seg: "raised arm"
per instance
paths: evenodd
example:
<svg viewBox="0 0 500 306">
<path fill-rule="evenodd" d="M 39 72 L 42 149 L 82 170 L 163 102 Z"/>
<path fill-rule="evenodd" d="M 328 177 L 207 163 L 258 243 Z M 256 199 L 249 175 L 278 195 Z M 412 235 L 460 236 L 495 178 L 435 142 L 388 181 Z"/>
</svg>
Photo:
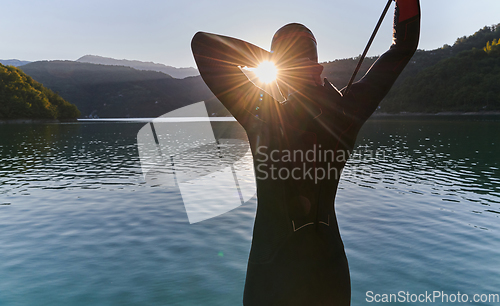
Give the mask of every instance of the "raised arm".
<svg viewBox="0 0 500 306">
<path fill-rule="evenodd" d="M 261 104 L 268 105 L 275 101 L 267 101 L 263 104 L 261 99 L 272 100 L 272 98 L 266 94 L 252 83 L 248 79 L 238 66 L 256 67 L 262 61 L 270 58 L 270 53 L 252 44 L 234 38 L 202 32 L 198 32 L 192 39 L 192 49 L 194 57 L 201 75 L 204 81 L 215 95 L 239 122 L 245 127 L 247 122 L 248 118 L 255 116 L 255 109 L 258 109 Z"/>
<path fill-rule="evenodd" d="M 380 102 L 388 92 L 398 77 L 417 49 L 419 39 L 420 27 L 420 9 L 419 0 L 395 0 L 396 4 L 394 22 L 393 43 L 389 50 L 382 55 L 373 65 L 361 80 L 353 84 L 346 98 L 352 102 L 353 112 L 362 119 L 366 120 L 375 110 Z"/>
</svg>

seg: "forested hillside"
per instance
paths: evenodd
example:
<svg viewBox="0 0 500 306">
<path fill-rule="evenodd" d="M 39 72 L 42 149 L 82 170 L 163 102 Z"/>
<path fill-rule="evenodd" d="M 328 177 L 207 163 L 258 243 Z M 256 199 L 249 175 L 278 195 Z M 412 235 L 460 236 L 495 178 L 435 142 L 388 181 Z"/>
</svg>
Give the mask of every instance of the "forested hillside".
<svg viewBox="0 0 500 306">
<path fill-rule="evenodd" d="M 32 62 L 21 67 L 27 74 L 59 94 L 68 101 L 77 105 L 84 117 L 156 117 L 180 107 L 199 101 L 208 101 L 209 114 L 228 115 L 227 111 L 213 95 L 203 81 L 200 76 L 181 79 L 175 79 L 164 73 L 151 71 L 142 71 L 122 66 L 109 66 L 67 61 Z M 379 112 L 397 113 L 402 112 L 432 112 L 455 111 L 459 112 L 500 110 L 499 71 L 500 59 L 496 50 L 500 36 L 500 24 L 483 28 L 470 36 L 458 38 L 453 46 L 445 45 L 441 48 L 428 51 L 418 50 L 398 79 L 386 98 L 381 103 Z M 340 89 L 347 85 L 359 58 L 351 58 L 322 63 L 324 67 L 323 76 Z M 378 57 L 366 58 L 358 75 L 359 80 Z"/>
<path fill-rule="evenodd" d="M 498 40 L 494 40 L 481 49 L 474 49 L 462 52 L 455 56 L 441 61 L 435 65 L 423 70 L 414 76 L 406 78 L 402 83 L 391 91 L 381 105 L 380 111 L 389 113 L 402 112 L 468 112 L 491 111 L 500 111 L 500 47 Z"/>
<path fill-rule="evenodd" d="M 500 63 L 498 56 L 492 49 L 496 48 L 500 34 L 500 25 L 486 26 L 472 35 L 458 38 L 453 46 L 445 45 L 441 48 L 429 51 L 417 50 L 415 54 L 400 76 L 387 96 L 381 103 L 380 112 L 398 113 L 403 112 L 444 112 L 449 111 L 462 112 L 499 110 L 500 98 L 499 92 L 500 86 L 500 75 L 498 71 Z M 358 58 L 350 58 L 321 64 L 325 67 L 322 75 L 326 77 L 340 89 L 346 86 L 356 66 Z M 361 78 L 378 57 L 365 58 L 356 80 Z M 489 53 L 484 49 L 489 48 Z"/>
<path fill-rule="evenodd" d="M 74 119 L 80 116 L 80 112 L 75 105 L 69 103 L 49 89 L 43 86 L 24 73 L 19 69 L 12 66 L 5 66 L 0 63 L 0 119 L 19 119 L 23 118 L 36 119 Z"/>
<path fill-rule="evenodd" d="M 129 67 L 101 65 L 68 61 L 45 61 L 41 62 L 35 62 L 22 66 L 23 71 L 53 90 L 69 101 L 77 105 L 84 117 L 142 117 L 156 117 L 180 107 L 211 98 L 213 96 L 200 77 L 190 77 L 183 79 L 177 79 L 160 72 L 137 70 Z"/>
<path fill-rule="evenodd" d="M 492 26 L 486 26 L 481 29 L 472 35 L 462 37 L 457 39 L 453 46 L 445 45 L 438 49 L 426 51 L 422 50 L 417 50 L 413 57 L 404 70 L 396 82 L 396 86 L 401 83 L 407 78 L 415 75 L 421 71 L 436 64 L 442 60 L 456 56 L 463 51 L 468 51 L 474 48 L 481 49 L 488 43 L 496 39 L 500 38 L 500 24 Z M 323 76 L 326 77 L 340 89 L 346 86 L 358 62 L 358 57 L 353 58 L 343 59 L 321 63 L 324 67 Z M 369 57 L 364 60 L 362 67 L 357 75 L 357 79 L 361 78 L 378 57 Z"/>
</svg>

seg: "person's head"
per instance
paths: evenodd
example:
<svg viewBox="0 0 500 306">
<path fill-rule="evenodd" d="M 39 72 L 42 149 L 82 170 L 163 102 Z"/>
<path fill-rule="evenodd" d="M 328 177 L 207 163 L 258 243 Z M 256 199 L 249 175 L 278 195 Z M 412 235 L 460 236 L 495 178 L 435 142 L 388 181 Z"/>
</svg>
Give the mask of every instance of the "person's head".
<svg viewBox="0 0 500 306">
<path fill-rule="evenodd" d="M 278 86 L 285 96 L 292 92 L 300 90 L 304 85 L 318 83 L 322 69 L 318 62 L 317 46 L 315 37 L 309 29 L 302 24 L 294 23 L 285 25 L 274 34 L 271 45 L 271 50 L 275 62 L 281 72 L 279 76 Z"/>
<path fill-rule="evenodd" d="M 298 23 L 290 23 L 277 30 L 273 37 L 271 44 L 271 52 L 281 61 L 285 62 L 288 60 L 298 58 L 309 58 L 311 61 L 318 62 L 317 47 L 316 39 L 311 31 L 303 25 Z"/>
</svg>

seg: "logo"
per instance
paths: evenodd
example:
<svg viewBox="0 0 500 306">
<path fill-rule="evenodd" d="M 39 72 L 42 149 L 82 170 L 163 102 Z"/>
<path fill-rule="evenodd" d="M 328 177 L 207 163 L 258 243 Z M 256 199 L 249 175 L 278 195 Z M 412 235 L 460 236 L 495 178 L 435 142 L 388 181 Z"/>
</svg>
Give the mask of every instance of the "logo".
<svg viewBox="0 0 500 306">
<path fill-rule="evenodd" d="M 236 129 L 236 120 L 231 117 L 209 117 L 204 102 L 198 102 L 163 115 L 144 125 L 137 134 L 137 141 L 142 172 L 147 183 L 168 188 L 178 188 L 187 213 L 188 219 L 191 224 L 206 220 L 223 214 L 240 206 L 253 197 L 256 193 L 255 178 L 251 153 L 248 141 L 243 139 L 231 138 L 216 137 L 212 126 L 216 122 L 233 121 Z"/>
</svg>

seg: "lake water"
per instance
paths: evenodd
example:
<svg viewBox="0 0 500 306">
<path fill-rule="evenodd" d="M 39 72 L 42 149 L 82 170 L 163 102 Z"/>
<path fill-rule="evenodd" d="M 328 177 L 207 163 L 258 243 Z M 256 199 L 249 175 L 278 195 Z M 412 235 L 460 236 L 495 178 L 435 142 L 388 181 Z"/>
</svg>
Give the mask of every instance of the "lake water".
<svg viewBox="0 0 500 306">
<path fill-rule="evenodd" d="M 226 214 L 193 224 L 189 223 L 179 190 L 146 182 L 142 174 L 136 137 L 144 122 L 87 121 L 70 124 L 0 124 L 0 305 L 241 305 L 242 296 L 256 204 L 255 197 Z M 500 294 L 500 117 L 380 117 L 369 120 L 359 134 L 356 153 L 345 169 L 336 201 L 336 209 L 350 267 L 352 287 L 352 305 L 368 305 L 366 291 L 376 294 L 396 294 L 401 291 L 417 294 L 436 291 L 451 295 L 461 293 L 472 299 L 474 294 Z M 235 122 L 222 122 L 213 127 L 235 131 L 236 138 L 242 136 Z M 473 305 L 495 305 L 499 303 L 484 302 Z M 199 199 L 211 197 L 209 191 Z M 198 161 L 193 159 L 192 166 L 196 169 Z"/>
</svg>

